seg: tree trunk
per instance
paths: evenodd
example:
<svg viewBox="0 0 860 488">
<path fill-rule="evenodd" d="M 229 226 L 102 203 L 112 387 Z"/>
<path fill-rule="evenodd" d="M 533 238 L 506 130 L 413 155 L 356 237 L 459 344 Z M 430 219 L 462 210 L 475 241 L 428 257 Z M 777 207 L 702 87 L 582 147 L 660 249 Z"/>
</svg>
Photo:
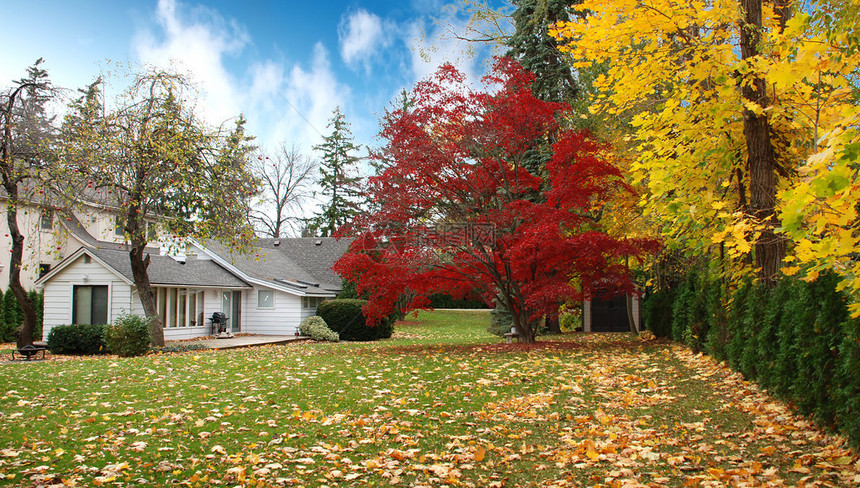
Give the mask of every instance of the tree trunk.
<svg viewBox="0 0 860 488">
<path fill-rule="evenodd" d="M 164 327 L 158 314 L 155 300 L 148 274 L 148 268 L 150 261 L 150 255 L 143 256 L 146 246 L 145 224 L 141 219 L 138 205 L 133 204 L 127 209 L 125 231 L 128 240 L 132 242 L 129 254 L 132 273 L 140 301 L 146 317 L 150 319 L 150 325 L 152 336 L 152 345 L 158 347 L 164 346 Z M 132 201 L 140 202 L 139 196 Z"/>
<path fill-rule="evenodd" d="M 631 331 L 634 335 L 638 335 L 638 330 L 636 326 L 633 311 L 633 298 L 632 294 L 627 293 L 626 296 L 626 306 L 627 314 L 629 325 Z"/>
<path fill-rule="evenodd" d="M 545 321 L 545 325 L 547 328 L 549 334 L 561 334 L 562 332 L 560 326 L 560 320 L 557 314 L 554 318 L 546 317 Z"/>
<path fill-rule="evenodd" d="M 164 334 L 163 325 L 157 311 L 155 300 L 152 289 L 147 270 L 151 259 L 148 255 L 144 257 L 144 252 L 145 244 L 141 245 L 133 244 L 129 254 L 133 277 L 144 313 L 151 320 L 150 324 L 152 335 L 152 345 L 159 347 L 164 346 Z"/>
<path fill-rule="evenodd" d="M 754 244 L 756 265 L 759 269 L 760 278 L 771 287 L 775 285 L 785 250 L 784 240 L 774 231 L 778 225 L 775 212 L 776 194 L 776 155 L 770 137 L 770 126 L 766 113 L 759 115 L 745 107 L 744 112 L 744 132 L 748 154 L 748 168 L 750 180 L 750 210 L 753 217 L 762 228 L 761 234 Z M 745 16 L 740 35 L 741 58 L 746 61 L 757 56 L 762 26 L 762 0 L 740 0 Z M 750 83 L 742 83 L 742 96 L 747 100 L 765 109 L 770 105 L 765 79 L 757 75 Z"/>
<path fill-rule="evenodd" d="M 4 114 L 2 154 L 0 154 L 0 170 L 2 170 L 2 183 L 7 195 L 6 209 L 7 213 L 7 223 L 12 241 L 9 270 L 9 286 L 17 300 L 22 310 L 24 319 L 22 324 L 13 324 L 18 330 L 16 343 L 19 348 L 28 345 L 32 345 L 36 322 L 35 310 L 32 301 L 20 281 L 20 273 L 23 259 L 24 243 L 24 237 L 20 231 L 17 220 L 17 212 L 19 201 L 17 181 L 14 172 L 14 161 L 12 161 L 12 133 L 11 112 L 15 98 L 14 94 L 11 98 Z"/>
<path fill-rule="evenodd" d="M 530 321 L 527 312 L 521 311 L 517 313 L 511 313 L 513 324 L 519 334 L 520 341 L 526 343 L 536 343 L 536 329 L 537 323 Z"/>
<path fill-rule="evenodd" d="M 23 324 L 12 324 L 19 328 L 17 335 L 17 348 L 33 344 L 36 321 L 35 309 L 27 291 L 21 286 L 20 275 L 23 259 L 24 237 L 21 233 L 17 221 L 17 187 L 5 185 L 6 191 L 10 198 L 7 207 L 7 223 L 12 241 L 9 271 L 9 286 L 21 308 L 23 313 Z"/>
</svg>

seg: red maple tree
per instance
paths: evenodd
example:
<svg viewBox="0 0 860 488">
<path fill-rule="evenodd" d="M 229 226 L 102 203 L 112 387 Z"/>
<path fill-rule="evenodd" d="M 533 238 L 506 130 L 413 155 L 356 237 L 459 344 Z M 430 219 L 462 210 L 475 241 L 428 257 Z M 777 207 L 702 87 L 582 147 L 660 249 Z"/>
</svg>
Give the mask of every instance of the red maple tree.
<svg viewBox="0 0 860 488">
<path fill-rule="evenodd" d="M 524 341 L 533 342 L 540 319 L 557 314 L 559 303 L 588 295 L 595 285 L 621 293 L 635 290 L 622 256 L 636 256 L 655 246 L 652 241 L 613 238 L 600 230 L 592 210 L 623 183 L 618 169 L 599 156 L 601 147 L 586 133 L 563 130 L 556 121 L 570 111 L 568 105 L 537 100 L 529 89 L 534 77 L 509 58 L 499 58 L 478 92 L 470 87 L 463 74 L 450 65 L 442 66 L 434 76 L 417 84 L 405 106 L 386 115 L 379 135 L 387 142 L 374 156 L 384 169 L 368 183 L 375 210 L 357 219 L 350 232 L 356 237 L 349 250 L 333 267 L 345 278 L 356 283 L 358 292 L 369 296 L 365 312 L 371 322 L 391 314 L 404 296 L 410 297 L 406 309 L 428 308 L 430 295 L 441 291 L 462 298 L 477 290 L 488 303 L 499 302 L 509 311 Z M 528 161 L 538 142 L 551 136 L 555 139 L 549 159 L 538 167 Z"/>
</svg>

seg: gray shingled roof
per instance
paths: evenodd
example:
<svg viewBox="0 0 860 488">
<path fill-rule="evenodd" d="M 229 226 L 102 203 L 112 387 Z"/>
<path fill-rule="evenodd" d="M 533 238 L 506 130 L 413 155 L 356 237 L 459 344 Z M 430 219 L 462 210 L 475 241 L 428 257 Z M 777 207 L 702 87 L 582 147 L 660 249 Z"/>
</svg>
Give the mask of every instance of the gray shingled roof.
<svg viewBox="0 0 860 488">
<path fill-rule="evenodd" d="M 74 213 L 69 211 L 62 211 L 60 214 L 60 221 L 65 228 L 75 237 L 88 248 L 95 249 L 105 249 L 123 251 L 128 252 L 128 245 L 124 243 L 107 242 L 98 240 L 89 233 Z M 147 247 L 145 251 L 155 254 L 159 253 L 158 247 Z"/>
<path fill-rule="evenodd" d="M 248 287 L 251 286 L 213 261 L 190 258 L 183 264 L 170 257 L 151 254 L 151 260 L 148 270 L 148 274 L 152 285 L 170 285 L 194 287 L 200 286 L 223 287 L 227 288 Z M 128 252 L 112 249 L 100 249 L 88 248 L 89 251 L 130 281 L 134 281 L 131 269 Z"/>
<path fill-rule="evenodd" d="M 345 253 L 349 245 L 350 239 L 318 238 L 263 238 L 256 241 L 259 251 L 259 257 L 255 254 L 243 254 L 235 252 L 214 241 L 205 241 L 206 248 L 217 254 L 247 275 L 258 280 L 267 281 L 278 286 L 287 286 L 312 295 L 317 294 L 330 295 L 334 292 L 340 292 L 342 280 L 331 268 L 335 261 Z"/>
</svg>

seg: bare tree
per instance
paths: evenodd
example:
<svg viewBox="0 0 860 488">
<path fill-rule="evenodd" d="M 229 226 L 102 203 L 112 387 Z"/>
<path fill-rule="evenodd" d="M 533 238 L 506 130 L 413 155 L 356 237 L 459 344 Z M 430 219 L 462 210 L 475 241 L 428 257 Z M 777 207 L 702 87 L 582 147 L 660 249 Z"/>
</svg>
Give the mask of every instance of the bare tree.
<svg viewBox="0 0 860 488">
<path fill-rule="evenodd" d="M 23 322 L 19 331 L 17 343 L 18 347 L 32 344 L 36 321 L 36 316 L 32 301 L 20 281 L 25 240 L 18 223 L 19 205 L 34 203 L 40 170 L 51 160 L 51 143 L 55 134 L 51 118 L 46 114 L 45 105 L 53 97 L 53 91 L 46 71 L 39 66 L 44 61 L 40 58 L 27 71 L 27 77 L 14 82 L 14 86 L 0 95 L 0 181 L 6 202 L 6 218 L 12 243 L 9 270 L 9 285 L 23 312 Z"/>
<path fill-rule="evenodd" d="M 275 238 L 282 237 L 287 233 L 298 233 L 302 221 L 301 206 L 304 201 L 311 196 L 312 173 L 316 166 L 312 159 L 303 153 L 295 146 L 288 146 L 284 142 L 270 158 L 262 151 L 257 152 L 252 159 L 253 163 L 253 170 L 262 183 L 262 192 L 250 215 L 251 222 L 256 230 L 265 236 Z"/>
</svg>

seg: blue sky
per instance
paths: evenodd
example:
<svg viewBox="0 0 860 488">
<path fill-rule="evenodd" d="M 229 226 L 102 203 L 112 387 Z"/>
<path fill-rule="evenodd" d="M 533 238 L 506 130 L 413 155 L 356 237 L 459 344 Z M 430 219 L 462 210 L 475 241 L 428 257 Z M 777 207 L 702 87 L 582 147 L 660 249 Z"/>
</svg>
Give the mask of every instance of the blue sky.
<svg viewBox="0 0 860 488">
<path fill-rule="evenodd" d="M 474 57 L 469 46 L 445 35 L 446 26 L 461 30 L 467 18 L 460 0 L 373 0 L 301 1 L 247 0 L 240 2 L 224 0 L 77 0 L 29 0 L 4 6 L 4 28 L 0 30 L 0 87 L 24 75 L 27 66 L 41 56 L 55 85 L 73 90 L 91 82 L 103 70 L 111 70 L 111 62 L 147 64 L 189 72 L 203 90 L 202 111 L 212 124 L 245 113 L 250 129 L 262 146 L 270 148 L 283 141 L 307 151 L 330 131 L 325 126 L 335 106 L 341 105 L 358 143 L 374 145 L 378 116 L 400 90 L 431 74 L 442 62 L 452 62 L 474 77 L 483 73 L 489 51 L 484 48 Z"/>
</svg>

